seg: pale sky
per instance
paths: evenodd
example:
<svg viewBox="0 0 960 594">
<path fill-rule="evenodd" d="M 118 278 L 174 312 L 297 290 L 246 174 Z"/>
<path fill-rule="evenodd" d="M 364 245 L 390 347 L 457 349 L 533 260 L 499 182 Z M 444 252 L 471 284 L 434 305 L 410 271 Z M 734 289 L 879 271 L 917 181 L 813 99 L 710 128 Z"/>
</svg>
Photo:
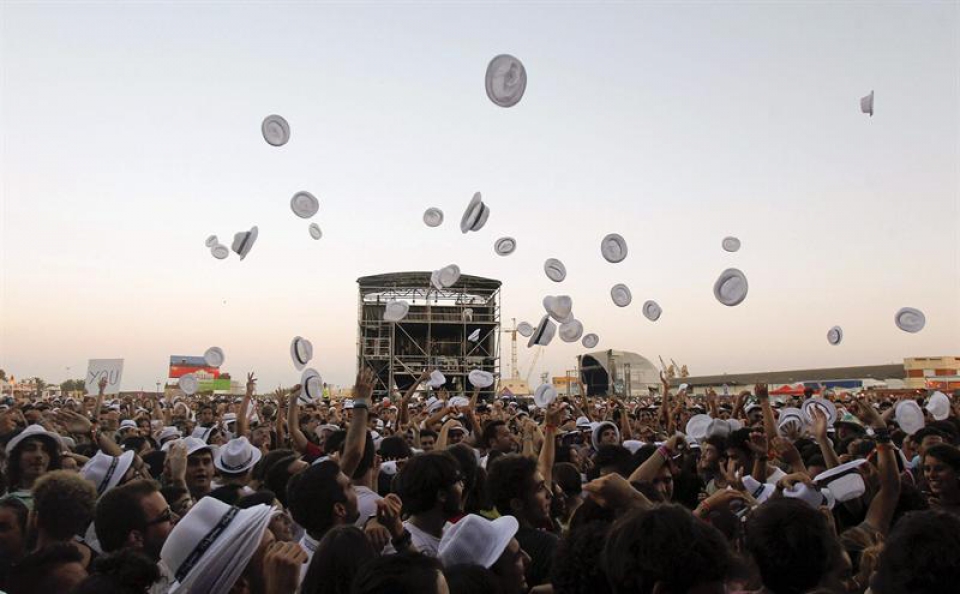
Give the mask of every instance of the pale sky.
<svg viewBox="0 0 960 594">
<path fill-rule="evenodd" d="M 464 4 L 2 3 L 0 19 L 0 367 L 18 376 L 41 376 L 50 382 L 82 376 L 89 358 L 125 358 L 124 389 L 153 389 L 172 354 L 198 354 L 219 345 L 234 377 L 255 369 L 265 389 L 299 380 L 287 354 L 291 337 L 300 334 L 314 341 L 317 368 L 328 382 L 350 383 L 356 369 L 357 277 L 382 272 L 435 269 L 456 262 L 465 273 L 503 280 L 503 320 L 537 322 L 544 294 L 569 294 L 586 331 L 600 334 L 600 346 L 685 362 L 694 375 L 897 362 L 908 356 L 960 355 L 960 10 L 957 2 L 851 3 Z M 528 71 L 527 93 L 516 107 L 501 109 L 486 99 L 483 76 L 489 59 L 503 52 L 519 57 Z M 203 244 L 210 233 L 228 245 L 234 233 L 257 224 L 261 236 L 247 259 L 215 260 Z M 730 309 L 713 300 L 713 282 L 728 267 L 739 267 L 750 280 L 750 292 L 744 304 Z M 323 239 L 314 242 L 288 202 L 299 189 L 318 195 Z M 585 348 L 554 340 L 533 372 L 561 375 Z M 457 222 L 474 191 L 481 191 L 492 215 L 482 231 L 462 236 Z M 259 122 L 270 113 L 283 114 L 293 130 L 289 144 L 277 149 L 263 142 Z M 600 258 L 600 238 L 613 231 L 626 237 L 631 254 L 619 265 Z M 928 326 L 917 335 L 901 332 L 892 319 L 903 305 L 924 310 Z M 565 261 L 568 280 L 553 284 L 541 271 L 548 256 Z M 609 289 L 620 281 L 630 286 L 635 302 L 623 310 L 611 303 Z M 494 255 L 493 242 L 504 234 L 517 237 L 518 251 L 506 258 Z M 438 230 L 425 227 L 420 216 L 430 205 L 443 209 L 447 220 Z M 646 321 L 639 306 L 653 298 L 664 308 L 659 323 Z M 859 97 L 876 90 L 875 117 L 859 113 Z M 844 343 L 830 347 L 825 335 L 833 324 L 844 327 Z M 728 254 L 719 245 L 726 234 L 741 238 L 741 252 Z M 509 343 L 503 343 L 503 372 L 509 374 Z M 531 355 L 524 345 L 519 352 L 524 371 Z"/>
</svg>

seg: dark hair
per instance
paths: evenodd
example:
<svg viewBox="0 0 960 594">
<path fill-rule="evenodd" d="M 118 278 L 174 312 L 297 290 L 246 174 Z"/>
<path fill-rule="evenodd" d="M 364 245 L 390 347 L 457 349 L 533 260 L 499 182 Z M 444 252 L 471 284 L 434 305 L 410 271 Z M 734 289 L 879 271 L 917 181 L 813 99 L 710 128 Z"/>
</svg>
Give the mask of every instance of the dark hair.
<svg viewBox="0 0 960 594">
<path fill-rule="evenodd" d="M 421 439 L 425 437 L 430 437 L 434 438 L 434 440 L 438 439 L 438 433 L 435 431 L 429 429 L 425 429 L 420 432 L 420 435 Z"/>
<path fill-rule="evenodd" d="M 166 452 L 161 450 L 154 450 L 145 454 L 141 457 L 144 463 L 147 465 L 150 476 L 156 479 L 160 478 L 163 472 L 164 464 L 165 464 Z"/>
<path fill-rule="evenodd" d="M 124 549 L 115 553 L 97 558 L 92 565 L 92 573 L 71 592 L 71 594 L 143 594 L 160 578 L 160 572 L 157 564 L 144 555 L 131 549 Z"/>
<path fill-rule="evenodd" d="M 377 557 L 377 553 L 370 544 L 362 530 L 352 525 L 344 525 L 331 528 L 320 541 L 311 560 L 300 589 L 300 594 L 349 594 L 352 581 L 363 564 Z"/>
<path fill-rule="evenodd" d="M 425 512 L 434 508 L 438 502 L 438 493 L 446 490 L 453 486 L 461 475 L 459 463 L 450 453 L 442 451 L 419 454 L 411 458 L 398 473 L 394 481 L 394 490 L 403 502 L 404 515 L 411 515 Z"/>
<path fill-rule="evenodd" d="M 187 489 L 181 486 L 171 485 L 165 485 L 160 490 L 161 494 L 167 502 L 167 503 L 172 505 L 175 501 L 190 493 Z"/>
<path fill-rule="evenodd" d="M 401 553 L 399 554 L 379 557 L 362 566 L 355 578 L 351 590 L 351 594 L 435 594 L 437 590 L 437 577 L 441 570 L 441 565 L 437 559 L 418 553 Z"/>
<path fill-rule="evenodd" d="M 602 523 L 610 525 L 616 520 L 617 514 L 614 509 L 602 506 L 591 498 L 586 498 L 583 502 L 574 512 L 570 520 L 569 527 L 569 533 L 572 534 L 583 527 L 595 523 Z"/>
<path fill-rule="evenodd" d="M 290 455 L 274 461 L 266 475 L 263 485 L 277 495 L 277 499 L 286 507 L 288 507 L 288 484 L 291 478 L 291 474 L 289 471 L 289 466 L 300 458 L 296 455 Z"/>
<path fill-rule="evenodd" d="M 144 498 L 159 490 L 159 485 L 152 480 L 141 479 L 134 480 L 106 492 L 97 503 L 94 521 L 97 537 L 104 552 L 112 552 L 123 548 L 131 530 L 145 530 L 148 519 L 142 507 L 141 503 Z"/>
<path fill-rule="evenodd" d="M 83 557 L 79 549 L 70 543 L 55 543 L 26 556 L 17 564 L 12 569 L 9 575 L 6 590 L 12 594 L 48 594 L 61 591 L 60 577 L 55 570 L 61 566 L 72 563 L 82 564 Z"/>
<path fill-rule="evenodd" d="M 380 442 L 379 453 L 383 460 L 392 460 L 405 459 L 409 458 L 413 455 L 412 450 L 406 440 L 402 436 L 394 435 L 385 438 Z"/>
<path fill-rule="evenodd" d="M 565 440 L 568 438 L 564 436 L 556 447 L 555 460 L 556 463 L 570 463 L 572 459 L 571 451 L 579 451 L 579 447 Z"/>
<path fill-rule="evenodd" d="M 82 535 L 93 519 L 97 500 L 97 493 L 92 483 L 81 477 L 78 473 L 58 470 L 44 474 L 38 479 L 33 487 L 34 503 L 34 511 L 38 528 L 57 540 L 65 540 L 77 535 Z"/>
<path fill-rule="evenodd" d="M 502 594 L 502 589 L 499 579 L 493 571 L 480 565 L 466 564 L 460 564 L 444 568 L 444 572 L 451 594 Z"/>
<path fill-rule="evenodd" d="M 237 503 L 241 496 L 242 485 L 230 483 L 216 488 L 209 492 L 206 496 L 208 496 L 233 506 Z"/>
<path fill-rule="evenodd" d="M 505 515 L 512 515 L 511 501 L 515 499 L 525 500 L 533 485 L 533 480 L 538 468 L 538 463 L 535 459 L 518 454 L 509 454 L 498 457 L 489 467 L 488 486 L 491 499 L 500 514 Z"/>
<path fill-rule="evenodd" d="M 656 583 L 660 583 L 665 591 L 686 592 L 700 584 L 723 581 L 732 565 L 732 559 L 725 540 L 717 530 L 695 518 L 688 510 L 676 505 L 666 504 L 628 513 L 611 528 L 603 553 L 602 564 L 612 591 L 616 594 L 650 593 Z"/>
<path fill-rule="evenodd" d="M 960 518 L 944 511 L 930 510 L 906 514 L 894 528 L 887 539 L 879 558 L 878 569 L 871 582 L 872 591 L 878 594 L 937 594 L 954 591 L 960 581 Z"/>
<path fill-rule="evenodd" d="M 631 474 L 630 468 L 632 460 L 632 455 L 630 450 L 621 445 L 608 444 L 600 446 L 594 458 L 594 464 L 587 476 L 591 480 L 598 478 L 604 468 L 626 477 Z"/>
<path fill-rule="evenodd" d="M 363 454 L 351 478 L 355 479 L 359 479 L 372 468 L 375 461 L 376 450 L 371 433 L 368 430 L 365 434 Z M 346 438 L 347 432 L 344 430 L 338 430 L 328 437 L 324 444 L 324 452 L 329 455 L 335 451 L 342 455 L 346 444 Z"/>
<path fill-rule="evenodd" d="M 14 447 L 7 458 L 7 464 L 6 473 L 9 485 L 11 489 L 19 488 L 22 477 L 22 469 L 20 465 L 21 459 L 22 449 L 26 442 L 33 440 L 38 440 L 50 459 L 48 467 L 48 470 L 57 470 L 61 468 L 61 458 L 59 444 L 55 443 L 52 436 L 40 434 L 26 438 Z M 18 435 L 22 430 L 16 433 Z"/>
<path fill-rule="evenodd" d="M 289 449 L 277 449 L 267 452 L 254 466 L 251 475 L 251 480 L 256 481 L 261 483 L 265 481 L 266 475 L 273 466 L 280 460 L 295 455 L 294 451 Z"/>
<path fill-rule="evenodd" d="M 561 540 L 555 555 L 550 576 L 554 594 L 606 594 L 611 591 L 601 562 L 604 545 L 611 528 L 611 523 L 606 521 L 593 521 L 571 530 L 567 537 Z"/>
<path fill-rule="evenodd" d="M 582 478 L 578 469 L 572 463 L 559 463 L 554 465 L 553 470 L 553 477 L 555 482 L 559 485 L 565 496 L 570 497 L 577 496 L 582 493 Z"/>
<path fill-rule="evenodd" d="M 748 445 L 751 440 L 751 435 L 754 430 L 752 427 L 744 427 L 731 433 L 727 439 L 727 449 L 731 448 L 739 450 L 748 458 L 752 458 L 753 455 L 751 450 Z"/>
<path fill-rule="evenodd" d="M 241 496 L 236 503 L 236 506 L 242 509 L 247 509 L 260 504 L 273 505 L 277 495 L 271 491 L 263 489 L 245 496 Z"/>
<path fill-rule="evenodd" d="M 837 561 L 840 548 L 823 515 L 817 510 L 795 498 L 777 498 L 769 500 L 754 511 L 747 522 L 745 544 L 760 573 L 764 585 L 772 594 L 800 594 L 816 587 Z"/>
<path fill-rule="evenodd" d="M 495 439 L 500 426 L 506 426 L 505 422 L 501 420 L 492 420 L 485 423 L 482 430 L 480 446 L 485 449 L 489 449 L 491 440 Z"/>
<path fill-rule="evenodd" d="M 477 513 L 482 510 L 489 510 L 491 505 L 488 493 L 486 471 L 479 464 L 473 448 L 462 443 L 458 443 L 447 448 L 447 451 L 457 459 L 464 481 L 464 513 Z"/>
<path fill-rule="evenodd" d="M 303 472 L 291 477 L 287 486 L 288 507 L 294 520 L 314 538 L 320 538 L 334 523 L 333 509 L 335 504 L 346 502 L 346 496 L 341 485 L 336 481 L 341 471 L 340 466 L 331 459 L 311 466 Z"/>
<path fill-rule="evenodd" d="M 948 465 L 956 472 L 960 472 L 960 449 L 952 445 L 945 443 L 941 443 L 930 447 L 925 450 L 925 456 L 930 456 Z"/>
<path fill-rule="evenodd" d="M 26 540 L 27 532 L 27 523 L 29 514 L 29 510 L 24 502 L 18 498 L 12 497 L 0 498 L 0 508 L 9 508 L 15 515 L 20 532 Z"/>
<path fill-rule="evenodd" d="M 140 450 L 147 441 L 146 437 L 140 436 L 131 436 L 122 440 L 120 445 L 124 451 L 132 451 L 139 453 Z"/>
</svg>

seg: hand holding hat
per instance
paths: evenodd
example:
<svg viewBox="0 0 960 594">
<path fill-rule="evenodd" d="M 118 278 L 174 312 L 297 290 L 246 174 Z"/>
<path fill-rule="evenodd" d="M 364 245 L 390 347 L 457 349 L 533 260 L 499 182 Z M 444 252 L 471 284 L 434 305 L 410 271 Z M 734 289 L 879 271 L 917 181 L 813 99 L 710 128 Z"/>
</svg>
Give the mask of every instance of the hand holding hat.
<svg viewBox="0 0 960 594">
<path fill-rule="evenodd" d="M 266 592 L 296 592 L 299 586 L 301 567 L 310 559 L 298 542 L 284 542 L 278 541 L 271 544 L 267 550 L 263 562 L 263 574 Z"/>
</svg>

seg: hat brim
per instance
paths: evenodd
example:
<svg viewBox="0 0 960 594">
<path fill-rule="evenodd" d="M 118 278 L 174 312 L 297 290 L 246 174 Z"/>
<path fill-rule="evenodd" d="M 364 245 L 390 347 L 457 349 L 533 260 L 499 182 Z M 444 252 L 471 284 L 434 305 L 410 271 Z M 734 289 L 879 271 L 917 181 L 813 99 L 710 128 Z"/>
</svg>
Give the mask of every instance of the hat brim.
<svg viewBox="0 0 960 594">
<path fill-rule="evenodd" d="M 461 232 L 465 234 L 469 232 L 478 230 L 484 224 L 489 213 L 483 214 L 486 209 L 482 202 L 481 192 L 476 192 L 466 208 L 460 223 Z"/>
</svg>

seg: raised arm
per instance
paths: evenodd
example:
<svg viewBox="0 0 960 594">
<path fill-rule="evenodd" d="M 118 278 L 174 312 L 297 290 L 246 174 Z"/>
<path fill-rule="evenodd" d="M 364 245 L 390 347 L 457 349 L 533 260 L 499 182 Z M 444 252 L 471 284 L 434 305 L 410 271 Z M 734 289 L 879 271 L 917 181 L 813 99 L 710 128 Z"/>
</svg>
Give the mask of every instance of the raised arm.
<svg viewBox="0 0 960 594">
<path fill-rule="evenodd" d="M 759 383 L 755 385 L 755 393 L 760 403 L 763 417 L 764 428 L 767 439 L 772 441 L 778 435 L 773 410 L 770 401 L 768 388 L 767 384 Z"/>
<path fill-rule="evenodd" d="M 359 371 L 353 392 L 354 407 L 352 419 L 348 428 L 344 444 L 344 448 L 340 463 L 343 473 L 351 477 L 363 458 L 366 441 L 368 410 L 372 403 L 372 394 L 375 376 L 371 369 L 367 368 Z"/>
<path fill-rule="evenodd" d="M 657 452 L 652 455 L 639 467 L 631 474 L 628 480 L 630 482 L 651 482 L 656 478 L 658 473 L 664 464 L 667 464 L 676 451 L 679 441 L 682 437 L 679 435 L 674 435 L 658 448 Z"/>
<path fill-rule="evenodd" d="M 236 437 L 246 436 L 248 431 L 248 411 L 251 399 L 256 387 L 256 378 L 253 372 L 249 372 L 247 376 L 246 390 L 237 415 L 236 430 Z"/>
<path fill-rule="evenodd" d="M 292 390 L 288 399 L 287 424 L 292 444 L 295 450 L 301 453 L 305 453 L 308 442 L 307 438 L 300 428 L 299 421 L 299 405 L 298 398 L 301 387 L 298 383 Z M 282 392 L 282 388 L 278 388 L 278 392 Z"/>
<path fill-rule="evenodd" d="M 286 394 L 282 389 L 278 389 L 275 393 L 276 403 L 276 414 L 275 425 L 276 441 L 277 447 L 282 447 L 285 443 L 285 425 L 286 413 L 285 409 L 286 403 Z"/>
<path fill-rule="evenodd" d="M 107 380 L 106 376 L 102 376 L 98 383 L 98 394 L 96 399 L 96 403 L 94 407 L 92 420 L 96 423 L 99 423 L 100 418 L 104 395 L 107 384 Z"/>
<path fill-rule="evenodd" d="M 812 421 L 811 430 L 818 445 L 825 462 L 826 468 L 830 469 L 840 465 L 840 461 L 832 445 L 827 436 L 827 426 L 828 424 L 826 414 L 819 407 L 813 406 L 809 408 Z"/>
<path fill-rule="evenodd" d="M 900 495 L 901 485 L 899 472 L 896 461 L 896 454 L 890 440 L 889 434 L 885 428 L 877 431 L 877 444 L 876 449 L 880 484 L 880 488 L 878 492 L 870 503 L 866 516 L 866 521 L 874 528 L 884 535 L 888 533 Z"/>
<path fill-rule="evenodd" d="M 554 402 L 549 405 L 546 411 L 544 419 L 543 440 L 538 460 L 538 467 L 546 485 L 552 485 L 552 472 L 555 460 L 556 442 L 556 436 L 561 417 L 561 409 L 558 402 Z"/>
</svg>

